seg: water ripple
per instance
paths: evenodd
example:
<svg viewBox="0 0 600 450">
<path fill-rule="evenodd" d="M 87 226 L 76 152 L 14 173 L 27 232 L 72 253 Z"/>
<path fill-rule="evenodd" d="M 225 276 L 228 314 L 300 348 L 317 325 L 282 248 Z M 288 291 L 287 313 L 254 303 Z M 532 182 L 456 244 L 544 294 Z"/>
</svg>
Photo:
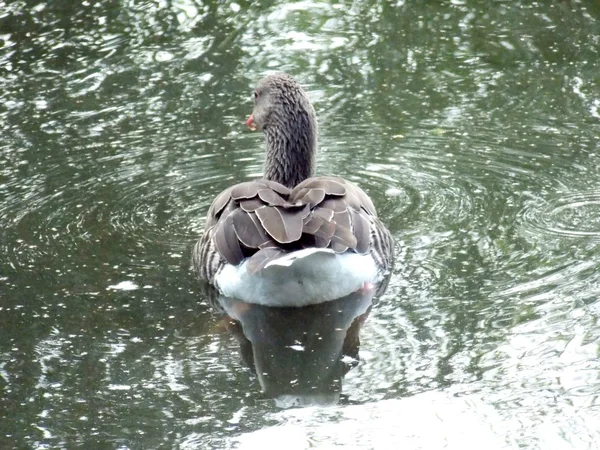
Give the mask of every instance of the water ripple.
<svg viewBox="0 0 600 450">
<path fill-rule="evenodd" d="M 9 264 L 14 267 L 31 265 L 44 256 L 55 257 L 64 254 L 72 254 L 80 248 L 88 246 L 101 246 L 106 239 L 117 239 L 125 246 L 143 246 L 148 243 L 162 244 L 171 253 L 181 255 L 201 231 L 205 212 L 221 185 L 227 183 L 227 175 L 210 169 L 210 164 L 197 158 L 181 158 L 168 168 L 158 167 L 148 170 L 143 164 L 117 159 L 108 162 L 117 168 L 65 186 L 51 188 L 54 169 L 50 168 L 46 177 L 33 177 L 26 182 L 15 179 L 2 186 L 6 194 L 6 200 L 0 208 L 0 222 L 4 225 L 5 233 L 18 235 L 19 239 L 3 239 L 2 250 Z"/>
<path fill-rule="evenodd" d="M 527 204 L 521 213 L 522 225 L 527 232 L 536 235 L 555 235 L 575 238 L 580 237 L 587 237 L 595 240 L 600 238 L 600 193 L 597 189 L 593 191 L 567 193 L 542 202 L 532 201 Z"/>
</svg>

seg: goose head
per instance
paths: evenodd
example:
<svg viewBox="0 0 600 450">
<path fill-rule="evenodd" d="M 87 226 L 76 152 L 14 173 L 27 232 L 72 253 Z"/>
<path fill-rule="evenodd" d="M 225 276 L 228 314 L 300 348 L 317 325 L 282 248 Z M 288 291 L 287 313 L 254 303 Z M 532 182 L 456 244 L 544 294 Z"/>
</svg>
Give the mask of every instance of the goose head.
<svg viewBox="0 0 600 450">
<path fill-rule="evenodd" d="M 267 143 L 264 177 L 269 180 L 278 182 L 288 187 L 292 188 L 302 181 L 314 175 L 315 158 L 317 143 L 317 123 L 314 110 L 304 89 L 289 75 L 282 73 L 276 73 L 263 78 L 253 91 L 254 108 L 246 124 L 251 131 L 260 130 L 265 134 Z"/>
</svg>

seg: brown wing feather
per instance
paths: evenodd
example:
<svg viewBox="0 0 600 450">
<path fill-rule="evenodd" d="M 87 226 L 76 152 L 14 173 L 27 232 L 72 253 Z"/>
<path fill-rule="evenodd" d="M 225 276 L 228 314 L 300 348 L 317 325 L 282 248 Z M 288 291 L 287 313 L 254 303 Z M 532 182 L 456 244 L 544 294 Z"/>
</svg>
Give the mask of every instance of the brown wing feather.
<svg viewBox="0 0 600 450">
<path fill-rule="evenodd" d="M 256 197 L 257 193 L 263 186 L 257 182 L 250 181 L 237 184 L 231 188 L 231 197 L 233 200 L 250 199 Z"/>
<path fill-rule="evenodd" d="M 264 203 L 259 199 L 258 199 L 252 198 L 254 199 L 250 199 L 244 200 L 239 202 L 241 209 L 247 212 L 253 212 L 260 207 L 264 206 Z"/>
<path fill-rule="evenodd" d="M 266 206 L 255 211 L 255 212 L 263 228 L 273 239 L 282 244 L 292 243 L 300 239 L 302 234 L 303 222 L 301 211 L 292 211 L 276 206 Z"/>
<path fill-rule="evenodd" d="M 303 181 L 292 190 L 274 181 L 258 180 L 241 183 L 223 191 L 214 201 L 209 211 L 206 223 L 207 230 L 213 228 L 213 238 L 217 251 L 228 263 L 238 264 L 250 253 L 249 270 L 255 272 L 290 249 L 311 246 L 332 248 L 336 252 L 341 253 L 350 249 L 364 255 L 371 248 L 370 216 L 376 216 L 375 210 L 370 199 L 360 188 L 349 182 L 337 177 L 315 177 Z"/>
<path fill-rule="evenodd" d="M 352 219 L 353 233 L 356 238 L 357 242 L 355 249 L 356 252 L 360 254 L 365 254 L 369 251 L 370 247 L 370 231 L 369 224 L 366 218 L 361 214 L 350 208 L 350 214 Z"/>
<path fill-rule="evenodd" d="M 323 201 L 319 204 L 320 207 L 332 210 L 334 213 L 345 212 L 348 206 L 345 201 L 340 201 L 340 198 L 335 197 L 333 198 L 328 198 Z"/>
<path fill-rule="evenodd" d="M 270 241 L 270 239 L 265 232 L 260 222 L 254 213 L 247 213 L 241 209 L 237 209 L 234 213 L 231 214 L 233 221 L 233 227 L 238 240 L 246 247 L 256 249 Z"/>
<path fill-rule="evenodd" d="M 330 221 L 333 219 L 334 215 L 334 211 L 329 209 L 317 207 L 312 210 L 312 215 L 319 217 L 326 221 Z"/>
<path fill-rule="evenodd" d="M 335 177 L 314 177 L 306 180 L 297 185 L 292 191 L 291 197 L 295 199 L 296 193 L 306 189 L 323 189 L 326 193 L 328 195 L 342 196 L 346 194 L 346 183 L 343 179 Z"/>
<path fill-rule="evenodd" d="M 205 230 L 212 228 L 217 222 L 218 217 L 220 216 L 222 211 L 225 207 L 231 200 L 231 188 L 228 188 L 219 194 L 213 202 L 209 210 L 207 215 L 207 219 L 205 225 Z"/>
<path fill-rule="evenodd" d="M 324 219 L 315 215 L 311 214 L 304 220 L 303 233 L 314 235 L 325 221 Z"/>
<path fill-rule="evenodd" d="M 217 216 L 223 209 L 231 199 L 231 188 L 229 188 L 220 193 L 217 197 L 213 202 L 209 211 L 209 215 Z"/>
<path fill-rule="evenodd" d="M 319 204 L 324 200 L 326 193 L 324 189 L 319 188 L 315 189 L 309 189 L 298 191 L 303 193 L 302 197 L 297 200 L 303 204 L 309 204 L 311 208 Z"/>
<path fill-rule="evenodd" d="M 346 226 L 339 222 L 335 222 L 336 226 L 334 234 L 332 237 L 332 241 L 341 243 L 342 244 L 349 248 L 355 249 L 358 245 L 358 237 L 354 234 L 352 229 L 350 226 Z M 366 243 L 370 246 L 370 241 Z"/>
<path fill-rule="evenodd" d="M 337 225 L 333 222 L 328 221 L 324 221 L 317 231 L 314 234 L 314 236 L 330 241 L 335 232 L 336 226 Z"/>
<path fill-rule="evenodd" d="M 233 216 L 230 214 L 223 220 L 218 223 L 214 236 L 214 240 L 216 248 L 220 255 L 229 263 L 235 265 L 239 264 L 243 260 L 244 256 L 233 226 Z"/>
<path fill-rule="evenodd" d="M 352 228 L 351 223 L 351 219 L 350 212 L 348 208 L 347 208 L 340 212 L 334 212 L 333 219 L 334 222 L 339 226 L 345 227 L 347 229 L 351 231 Z"/>
<path fill-rule="evenodd" d="M 282 198 L 279 194 L 272 190 L 268 188 L 264 188 L 259 190 L 258 191 L 258 195 L 261 200 L 265 203 L 271 206 L 283 206 L 287 204 L 287 201 Z"/>
<path fill-rule="evenodd" d="M 351 202 L 359 206 L 358 207 L 363 209 L 371 215 L 377 217 L 377 214 L 374 206 L 371 200 L 363 190 L 359 187 L 353 184 L 347 184 L 348 190 L 348 194 L 346 195 L 349 205 Z"/>
</svg>

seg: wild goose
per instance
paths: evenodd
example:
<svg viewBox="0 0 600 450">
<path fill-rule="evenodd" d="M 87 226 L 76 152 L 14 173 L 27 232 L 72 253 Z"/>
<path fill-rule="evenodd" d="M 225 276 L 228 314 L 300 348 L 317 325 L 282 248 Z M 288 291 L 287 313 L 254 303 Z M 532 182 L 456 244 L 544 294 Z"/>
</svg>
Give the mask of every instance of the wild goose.
<svg viewBox="0 0 600 450">
<path fill-rule="evenodd" d="M 328 176 L 313 177 L 317 144 L 317 124 L 314 110 L 304 90 L 291 76 L 279 72 L 262 79 L 254 91 L 254 109 L 246 123 L 250 130 L 260 129 L 265 133 L 267 145 L 263 179 L 244 182 L 225 189 L 214 201 L 208 211 L 204 233 L 193 248 L 193 266 L 199 277 L 218 288 L 222 294 L 248 302 L 274 306 L 302 306 L 337 299 L 378 282 L 390 271 L 393 263 L 393 243 L 391 235 L 378 218 L 372 201 L 359 187 L 341 178 Z"/>
</svg>

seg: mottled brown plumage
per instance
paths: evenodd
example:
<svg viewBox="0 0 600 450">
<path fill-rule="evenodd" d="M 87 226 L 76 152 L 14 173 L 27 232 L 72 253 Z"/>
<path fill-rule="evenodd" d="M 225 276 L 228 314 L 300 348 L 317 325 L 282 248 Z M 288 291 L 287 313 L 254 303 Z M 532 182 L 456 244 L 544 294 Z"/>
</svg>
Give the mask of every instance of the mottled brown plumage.
<svg viewBox="0 0 600 450">
<path fill-rule="evenodd" d="M 236 265 L 249 256 L 265 262 L 280 254 L 271 251 L 273 247 L 281 247 L 288 251 L 312 247 L 331 248 L 339 254 L 350 249 L 364 255 L 369 251 L 371 238 L 368 221 L 363 216 L 367 214 L 375 218 L 373 206 L 362 190 L 340 178 L 330 177 L 310 178 L 292 190 L 277 183 L 259 180 L 238 184 L 224 191 L 214 202 L 206 222 L 207 232 L 213 232 L 217 250 L 228 263 Z"/>
<path fill-rule="evenodd" d="M 255 107 L 248 123 L 249 127 L 262 129 L 267 139 L 267 153 L 264 179 L 243 182 L 226 189 L 215 199 L 208 212 L 204 234 L 194 249 L 194 265 L 200 276 L 212 283 L 215 276 L 225 263 L 236 266 L 248 259 L 247 271 L 252 274 L 260 272 L 268 263 L 293 251 L 309 248 L 325 248 L 337 253 L 353 252 L 363 255 L 370 253 L 381 271 L 388 271 L 392 262 L 392 240 L 390 234 L 378 219 L 372 202 L 360 187 L 338 177 L 313 177 L 317 129 L 314 111 L 304 91 L 292 78 L 284 74 L 276 74 L 261 80 L 255 92 Z"/>
</svg>

